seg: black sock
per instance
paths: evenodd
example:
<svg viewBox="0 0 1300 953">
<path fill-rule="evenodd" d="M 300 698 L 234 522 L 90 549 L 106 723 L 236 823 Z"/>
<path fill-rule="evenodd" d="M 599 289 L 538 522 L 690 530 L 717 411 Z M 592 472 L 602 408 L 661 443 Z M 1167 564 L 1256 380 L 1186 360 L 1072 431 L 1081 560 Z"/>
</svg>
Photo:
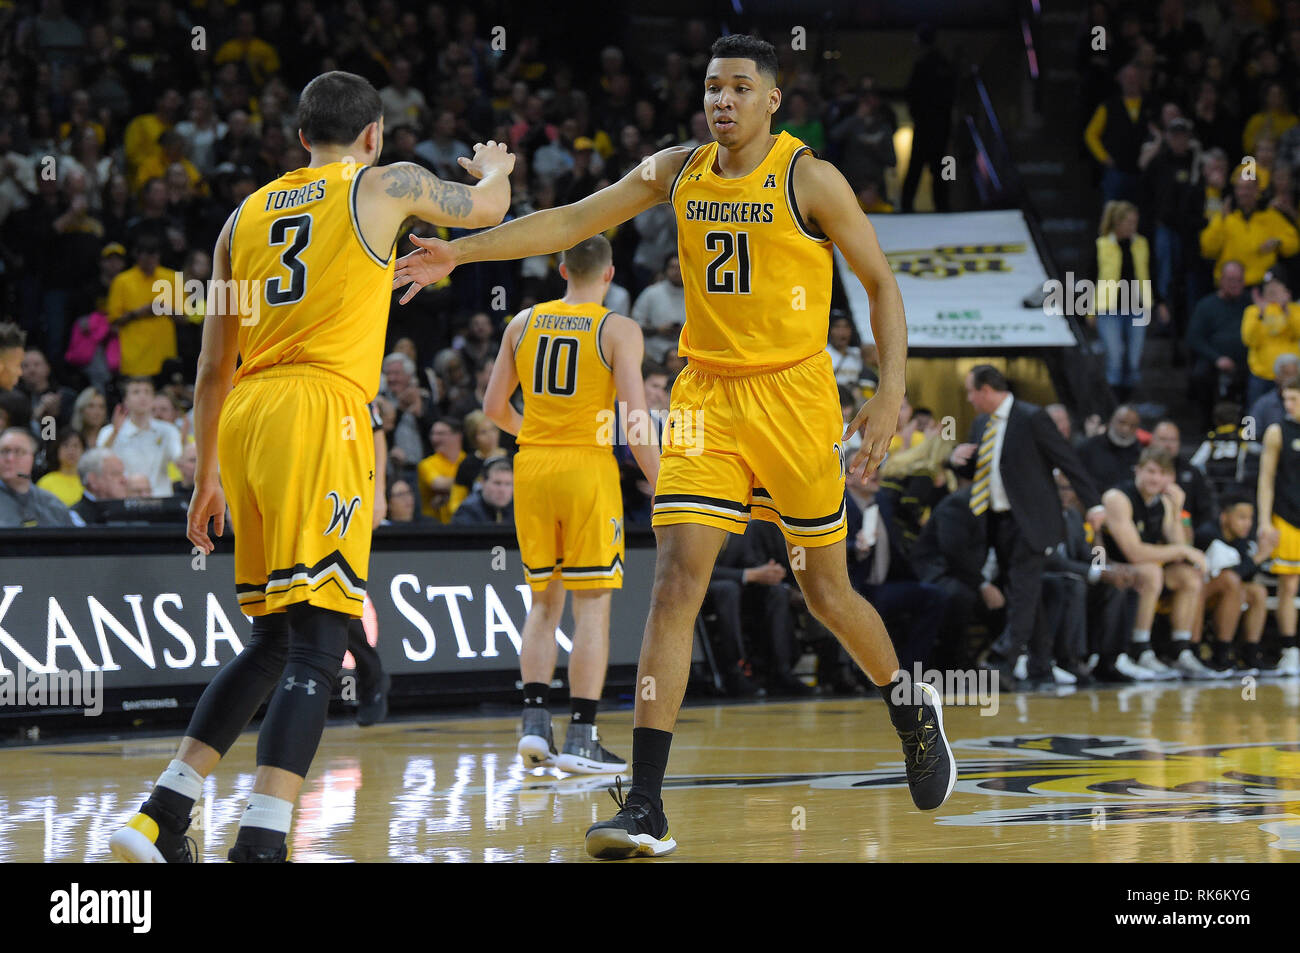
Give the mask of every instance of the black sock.
<svg viewBox="0 0 1300 953">
<path fill-rule="evenodd" d="M 1136 663 L 1142 653 L 1151 647 L 1151 643 L 1147 641 L 1140 642 L 1131 640 L 1128 646 L 1127 653 L 1130 659 Z"/>
<path fill-rule="evenodd" d="M 242 847 L 252 850 L 260 850 L 274 851 L 284 844 L 287 836 L 284 832 L 250 826 L 239 826 L 235 846 Z"/>
<path fill-rule="evenodd" d="M 1219 641 L 1214 641 L 1212 648 L 1212 662 L 1214 668 L 1221 669 L 1228 667 L 1231 647 L 1231 643 Z"/>
<path fill-rule="evenodd" d="M 662 786 L 673 736 L 671 732 L 645 727 L 636 727 L 633 732 L 633 783 L 630 793 L 640 794 L 656 805 L 660 803 Z"/>
<path fill-rule="evenodd" d="M 188 825 L 191 813 L 195 802 L 179 792 L 167 787 L 155 785 L 143 808 L 153 808 L 162 810 L 142 810 L 157 821 L 162 820 L 167 826 L 184 830 Z M 161 812 L 161 817 L 157 816 Z"/>
<path fill-rule="evenodd" d="M 598 705 L 598 699 L 588 699 L 571 697 L 572 724 L 595 724 Z"/>
<path fill-rule="evenodd" d="M 1260 647 L 1258 643 L 1247 643 L 1242 646 L 1241 655 L 1245 667 L 1250 668 L 1255 668 L 1260 667 L 1261 657 Z"/>
<path fill-rule="evenodd" d="M 544 709 L 549 705 L 550 684 L 533 682 L 525 684 L 523 690 L 523 703 L 525 708 L 539 707 Z"/>
<path fill-rule="evenodd" d="M 1281 646 L 1284 649 L 1297 647 L 1297 636 L 1293 634 L 1289 636 L 1283 635 L 1280 640 Z"/>
</svg>

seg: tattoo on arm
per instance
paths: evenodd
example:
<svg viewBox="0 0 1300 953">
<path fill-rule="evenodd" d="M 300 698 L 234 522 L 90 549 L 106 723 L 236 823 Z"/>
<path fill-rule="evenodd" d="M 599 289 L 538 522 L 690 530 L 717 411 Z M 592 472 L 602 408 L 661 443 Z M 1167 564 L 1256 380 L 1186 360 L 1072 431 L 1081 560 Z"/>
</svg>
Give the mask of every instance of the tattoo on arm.
<svg viewBox="0 0 1300 953">
<path fill-rule="evenodd" d="M 470 188 L 462 184 L 442 181 L 425 169 L 410 164 L 389 166 L 383 174 L 387 194 L 396 198 L 408 198 L 415 201 L 423 200 L 426 196 L 445 214 L 453 218 L 463 218 L 469 214 L 473 206 L 473 194 Z"/>
</svg>

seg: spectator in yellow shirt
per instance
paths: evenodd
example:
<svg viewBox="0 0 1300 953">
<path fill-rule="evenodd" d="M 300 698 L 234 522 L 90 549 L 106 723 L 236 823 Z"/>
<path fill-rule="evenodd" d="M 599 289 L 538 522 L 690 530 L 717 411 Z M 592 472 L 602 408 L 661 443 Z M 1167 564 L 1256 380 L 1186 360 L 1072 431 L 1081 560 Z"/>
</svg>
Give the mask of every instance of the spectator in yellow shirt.
<svg viewBox="0 0 1300 953">
<path fill-rule="evenodd" d="M 466 455 L 463 449 L 463 431 L 461 422 L 450 416 L 436 420 L 429 431 L 435 453 L 419 462 L 417 472 L 422 512 L 445 524 L 450 523 L 455 511 L 468 494 L 468 488 L 455 484 L 455 476 Z"/>
<path fill-rule="evenodd" d="M 83 497 L 83 488 L 77 466 L 85 450 L 85 443 L 81 433 L 69 427 L 62 430 L 56 444 L 58 468 L 47 473 L 36 482 L 37 487 L 53 494 L 69 508 L 75 506 Z"/>
<path fill-rule="evenodd" d="M 183 315 L 184 293 L 180 273 L 160 267 L 160 247 L 156 236 L 145 234 L 137 240 L 135 247 L 136 264 L 115 277 L 109 291 L 108 314 L 111 323 L 117 328 L 121 352 L 120 373 L 128 377 L 153 377 L 159 373 L 165 360 L 178 357 L 174 315 Z M 168 291 L 161 293 L 155 290 L 155 282 L 167 282 Z"/>
<path fill-rule="evenodd" d="M 238 15 L 236 23 L 237 34 L 221 46 L 216 53 L 214 62 L 219 66 L 231 62 L 241 63 L 246 67 L 255 88 L 260 88 L 268 78 L 280 70 L 280 59 L 274 47 L 256 36 L 256 22 L 253 12 L 245 11 Z"/>
<path fill-rule="evenodd" d="M 1214 278 L 1217 283 L 1224 261 L 1239 260 L 1245 269 L 1244 283 L 1249 286 L 1259 284 L 1280 257 L 1290 257 L 1300 251 L 1300 234 L 1282 213 L 1272 208 L 1259 208 L 1259 182 L 1238 175 L 1233 181 L 1231 195 L 1225 196 L 1220 214 L 1211 219 L 1200 235 L 1201 256 L 1215 261 Z"/>
<path fill-rule="evenodd" d="M 1300 354 L 1300 304 L 1293 303 L 1289 290 L 1279 274 L 1271 272 L 1265 277 L 1262 291 L 1256 288 L 1253 292 L 1254 303 L 1246 307 L 1242 319 L 1241 333 L 1243 342 L 1247 347 L 1247 361 L 1251 376 L 1247 385 L 1246 406 L 1251 406 L 1274 387 L 1274 363 L 1281 354 Z"/>
<path fill-rule="evenodd" d="M 163 91 L 156 99 L 155 112 L 135 117 L 124 129 L 123 140 L 128 174 L 133 177 L 137 168 L 160 150 L 158 143 L 160 135 L 174 125 L 184 103 L 179 92 L 170 88 Z"/>
<path fill-rule="evenodd" d="M 185 139 L 172 128 L 161 132 L 158 141 L 158 150 L 145 159 L 136 169 L 133 191 L 138 193 L 151 178 L 165 179 L 169 169 L 174 163 L 183 166 L 190 185 L 196 192 L 202 192 L 203 178 L 197 168 L 185 155 Z"/>
<path fill-rule="evenodd" d="M 1264 110 L 1255 114 L 1247 121 L 1243 134 L 1243 147 L 1246 155 L 1254 155 L 1259 137 L 1263 134 L 1276 141 L 1285 132 L 1300 123 L 1300 118 L 1290 110 L 1284 85 L 1280 82 L 1270 81 L 1264 88 Z"/>
</svg>

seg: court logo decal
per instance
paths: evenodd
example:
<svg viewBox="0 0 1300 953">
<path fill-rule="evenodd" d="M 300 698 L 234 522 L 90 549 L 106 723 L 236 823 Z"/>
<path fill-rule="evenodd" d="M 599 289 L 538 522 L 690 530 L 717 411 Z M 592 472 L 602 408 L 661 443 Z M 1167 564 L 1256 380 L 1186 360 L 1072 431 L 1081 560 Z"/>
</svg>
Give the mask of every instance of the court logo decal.
<svg viewBox="0 0 1300 953">
<path fill-rule="evenodd" d="M 1033 803 L 1020 807 L 937 817 L 936 823 L 947 826 L 998 826 L 1012 824 L 1076 824 L 1097 828 L 1114 824 L 1206 821 L 1230 823 L 1267 818 L 1260 828 L 1275 838 L 1269 846 L 1300 851 L 1300 743 L 1276 743 L 1185 746 L 1146 739 L 1081 735 L 1012 736 L 953 741 L 954 752 L 980 752 L 985 758 L 958 758 L 959 775 L 954 793 L 1011 795 L 1063 799 Z M 858 788 L 906 786 L 901 765 L 888 765 L 862 775 L 826 777 L 811 781 L 813 788 Z"/>
<path fill-rule="evenodd" d="M 1132 737 L 1053 734 L 990 737 L 952 741 L 959 774 L 954 793 L 1025 797 L 1023 807 L 938 815 L 934 822 L 946 826 L 1000 826 L 1014 824 L 1074 824 L 1102 828 L 1117 824 L 1172 822 L 1238 823 L 1253 820 L 1272 838 L 1269 847 L 1300 852 L 1300 742 L 1188 746 Z M 815 789 L 906 788 L 902 762 L 892 762 L 868 772 L 832 772 L 759 775 L 697 775 L 664 778 L 665 789 L 687 789 L 808 785 Z M 530 785 L 530 791 L 548 788 L 556 793 L 577 793 L 585 788 L 560 779 L 550 785 Z"/>
</svg>

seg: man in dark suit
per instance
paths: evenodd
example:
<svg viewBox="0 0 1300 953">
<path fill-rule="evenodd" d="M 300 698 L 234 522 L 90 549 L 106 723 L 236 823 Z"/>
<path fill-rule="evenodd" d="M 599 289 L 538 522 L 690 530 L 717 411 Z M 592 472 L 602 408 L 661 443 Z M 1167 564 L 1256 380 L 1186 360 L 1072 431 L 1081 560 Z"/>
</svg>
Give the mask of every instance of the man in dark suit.
<svg viewBox="0 0 1300 953">
<path fill-rule="evenodd" d="M 949 460 L 960 475 L 972 478 L 970 512 L 986 521 L 986 536 L 1007 579 L 1008 622 L 1003 660 L 1013 666 L 1008 674 L 1019 680 L 1051 682 L 1052 634 L 1038 621 L 1042 581 L 1047 556 L 1066 538 L 1065 526 L 1053 471 L 1058 468 L 1069 479 L 1095 530 L 1100 528 L 1104 512 L 1092 480 L 1045 410 L 1011 395 L 1006 378 L 992 365 L 977 365 L 965 378 L 966 396 L 979 415 L 972 426 L 970 442 L 958 446 Z"/>
</svg>

